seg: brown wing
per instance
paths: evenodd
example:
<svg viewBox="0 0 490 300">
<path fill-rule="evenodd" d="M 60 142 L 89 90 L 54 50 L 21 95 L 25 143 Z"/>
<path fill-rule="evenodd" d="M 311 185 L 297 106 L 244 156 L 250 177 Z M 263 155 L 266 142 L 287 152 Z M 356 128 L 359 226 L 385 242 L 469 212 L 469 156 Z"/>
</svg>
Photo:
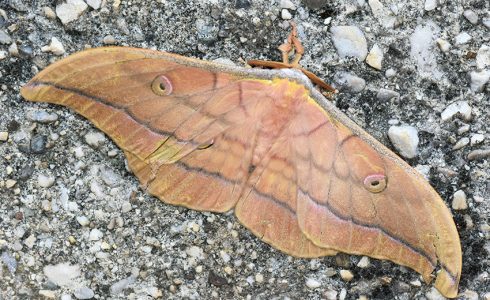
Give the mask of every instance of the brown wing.
<svg viewBox="0 0 490 300">
<path fill-rule="evenodd" d="M 223 71 L 215 65 L 152 51 L 127 48 L 103 48 L 79 53 L 52 65 L 35 77 L 21 92 L 27 100 L 57 103 L 70 107 L 86 117 L 107 134 L 124 150 L 131 168 L 148 191 L 166 202 L 199 210 L 226 211 L 236 206 L 236 213 L 241 222 L 261 238 L 281 250 L 293 255 L 304 257 L 330 255 L 338 251 L 388 259 L 416 270 L 428 281 L 434 268 L 440 268 L 435 285 L 444 295 L 456 296 L 461 267 L 461 252 L 458 235 L 449 211 L 435 191 L 411 168 L 333 108 L 327 112 L 311 98 L 312 91 L 295 81 L 240 69 Z"/>
</svg>

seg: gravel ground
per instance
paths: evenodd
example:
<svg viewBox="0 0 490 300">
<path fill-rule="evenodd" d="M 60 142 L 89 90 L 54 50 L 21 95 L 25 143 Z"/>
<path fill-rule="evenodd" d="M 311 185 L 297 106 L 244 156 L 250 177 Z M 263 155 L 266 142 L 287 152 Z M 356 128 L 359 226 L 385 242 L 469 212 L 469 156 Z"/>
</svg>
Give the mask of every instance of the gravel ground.
<svg viewBox="0 0 490 300">
<path fill-rule="evenodd" d="M 136 179 L 127 169 L 123 153 L 85 119 L 62 107 L 27 102 L 20 97 L 18 89 L 37 72 L 59 58 L 86 48 L 114 44 L 157 49 L 208 60 L 228 59 L 241 66 L 248 59 L 278 60 L 277 48 L 289 32 L 288 19 L 293 18 L 298 25 L 300 37 L 306 49 L 302 65 L 342 90 L 335 100 L 338 107 L 384 144 L 404 155 L 409 163 L 423 173 L 452 209 L 463 247 L 463 269 L 460 288 L 461 299 L 490 299 L 489 278 L 490 234 L 489 218 L 490 204 L 490 86 L 490 5 L 487 0 L 441 1 L 341 1 L 207 0 L 203 1 L 95 0 L 59 0 L 1 0 L 0 10 L 0 299 L 145 299 L 160 298 L 337 299 L 439 299 L 443 297 L 430 285 L 425 285 L 415 272 L 389 262 L 344 255 L 311 260 L 292 258 L 271 248 L 242 227 L 231 213 L 223 215 L 197 212 L 164 204 L 142 192 Z"/>
</svg>

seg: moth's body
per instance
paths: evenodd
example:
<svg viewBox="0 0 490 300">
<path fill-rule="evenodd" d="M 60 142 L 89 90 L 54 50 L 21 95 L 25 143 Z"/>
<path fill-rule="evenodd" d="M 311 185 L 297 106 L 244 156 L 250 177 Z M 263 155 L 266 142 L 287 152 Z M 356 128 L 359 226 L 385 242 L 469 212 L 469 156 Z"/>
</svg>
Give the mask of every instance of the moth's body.
<svg viewBox="0 0 490 300">
<path fill-rule="evenodd" d="M 301 257 L 316 257 L 343 252 L 387 259 L 414 269 L 428 282 L 434 269 L 439 268 L 435 285 L 445 296 L 456 297 L 461 268 L 461 251 L 458 235 L 450 213 L 438 195 L 422 177 L 402 160 L 356 125 L 322 96 L 305 76 L 295 70 L 258 70 L 219 65 L 160 52 L 133 48 L 101 48 L 82 52 L 54 64 L 43 71 L 22 89 L 22 96 L 33 101 L 46 101 L 70 107 L 90 120 L 113 139 L 124 150 L 130 166 L 148 192 L 168 203 L 200 210 L 222 212 L 234 209 L 239 220 L 260 238 L 286 253 Z"/>
</svg>

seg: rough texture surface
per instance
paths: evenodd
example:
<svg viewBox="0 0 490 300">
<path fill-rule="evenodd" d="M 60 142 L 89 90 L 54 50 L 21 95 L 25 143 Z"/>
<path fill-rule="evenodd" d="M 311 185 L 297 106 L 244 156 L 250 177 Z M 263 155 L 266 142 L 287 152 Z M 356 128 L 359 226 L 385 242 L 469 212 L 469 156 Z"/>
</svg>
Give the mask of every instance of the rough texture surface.
<svg viewBox="0 0 490 300">
<path fill-rule="evenodd" d="M 29 103 L 20 98 L 19 88 L 38 71 L 60 56 L 40 50 L 56 37 L 67 54 L 86 48 L 111 44 L 153 48 L 204 59 L 226 58 L 238 64 L 247 59 L 278 59 L 277 45 L 282 43 L 289 30 L 281 12 L 286 8 L 297 24 L 306 52 L 301 64 L 329 82 L 334 82 L 335 75 L 346 71 L 365 80 L 365 88 L 348 86 L 335 99 L 337 106 L 384 144 L 392 147 L 387 137 L 388 127 L 404 123 L 418 128 L 418 156 L 407 161 L 424 174 L 450 206 L 454 192 L 461 190 L 467 195 L 467 209 L 452 210 L 462 239 L 463 265 L 460 292 L 483 297 L 488 292 L 489 278 L 490 155 L 483 154 L 467 159 L 470 152 L 490 153 L 490 134 L 487 127 L 490 122 L 489 83 L 472 90 L 472 72 L 488 72 L 489 66 L 478 62 L 487 61 L 485 47 L 489 45 L 488 1 L 446 1 L 429 10 L 424 10 L 424 1 L 309 1 L 149 1 L 95 1 L 74 20 L 64 25 L 56 15 L 56 6 L 65 2 L 37 1 L 31 6 L 16 0 L 0 2 L 0 137 L 0 195 L 0 299 L 51 297 L 136 299 L 167 298 L 268 298 L 275 297 L 356 299 L 362 295 L 372 298 L 438 298 L 437 291 L 421 283 L 417 273 L 390 263 L 371 259 L 367 267 L 357 267 L 360 257 L 342 255 L 314 260 L 296 259 L 278 252 L 256 238 L 239 224 L 233 216 L 197 212 L 167 205 L 142 193 L 134 176 L 128 172 L 122 154 L 111 141 L 96 134 L 90 123 L 66 109 L 50 105 Z M 332 41 L 331 26 L 357 26 L 365 36 L 369 50 L 376 43 L 383 52 L 382 70 L 377 70 L 354 58 L 340 58 Z M 467 101 L 471 112 L 457 110 L 443 121 L 440 113 L 457 101 Z M 53 270 L 70 278 L 70 285 L 53 282 Z M 381 88 L 397 92 L 398 97 L 380 97 L 378 93 Z M 463 13 L 470 8 L 478 17 L 477 23 L 470 22 Z M 456 148 L 452 148 L 464 138 L 476 141 Z M 354 276 L 347 281 L 340 270 L 349 270 Z"/>
</svg>

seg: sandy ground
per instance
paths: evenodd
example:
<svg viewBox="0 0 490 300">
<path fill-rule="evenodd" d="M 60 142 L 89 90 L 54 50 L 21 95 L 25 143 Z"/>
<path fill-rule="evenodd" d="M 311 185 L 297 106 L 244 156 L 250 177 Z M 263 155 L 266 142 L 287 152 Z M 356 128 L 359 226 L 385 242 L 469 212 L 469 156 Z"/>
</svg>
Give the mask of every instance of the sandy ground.
<svg viewBox="0 0 490 300">
<path fill-rule="evenodd" d="M 415 272 L 389 262 L 371 259 L 368 266 L 358 267 L 361 257 L 342 255 L 312 260 L 292 258 L 268 246 L 242 227 L 232 213 L 224 215 L 197 212 L 164 204 L 142 192 L 135 177 L 127 170 L 123 153 L 106 137 L 100 136 L 89 122 L 65 108 L 52 105 L 28 103 L 20 97 L 19 88 L 37 72 L 62 57 L 85 48 L 113 44 L 157 49 L 208 60 L 226 58 L 241 66 L 248 59 L 279 60 L 277 48 L 289 32 L 287 19 L 293 17 L 307 52 L 301 64 L 328 82 L 339 82 L 342 72 L 350 72 L 365 80 L 365 86 L 347 86 L 335 99 L 337 106 L 356 122 L 384 144 L 394 149 L 386 133 L 392 124 L 407 124 L 417 128 L 419 140 L 417 155 L 407 162 L 423 172 L 451 208 L 455 191 L 462 190 L 466 196 L 458 205 L 467 205 L 466 209 L 452 210 L 461 238 L 463 253 L 463 268 L 460 289 L 462 299 L 489 299 L 489 230 L 490 172 L 488 155 L 470 160 L 467 156 L 475 150 L 487 150 L 490 145 L 490 115 L 489 84 L 475 89 L 471 72 L 490 73 L 484 45 L 490 46 L 489 4 L 486 0 L 460 1 L 425 1 L 383 1 L 381 12 L 377 1 L 253 1 L 245 0 L 167 1 L 135 0 L 107 1 L 87 0 L 88 8 L 74 0 L 63 11 L 59 6 L 64 1 L 32 0 L 1 0 L 0 6 L 0 138 L 0 190 L 0 299 L 149 299 L 153 298 L 356 299 L 364 296 L 370 299 L 437 299 L 441 297 L 431 285 L 426 285 Z M 331 27 L 340 25 L 356 25 L 367 38 L 368 51 L 377 43 L 384 55 L 380 71 L 355 58 L 341 58 L 332 41 Z M 444 121 L 441 114 L 449 105 L 464 100 L 470 108 L 470 115 L 458 114 Z M 382 88 L 397 92 L 396 97 L 382 97 L 377 94 Z M 338 272 L 344 269 L 354 274 L 352 281 L 343 280 Z M 62 44 L 47 48 L 54 36 Z M 413 55 L 416 43 L 424 45 Z M 74 21 L 62 24 L 71 15 Z"/>
</svg>

